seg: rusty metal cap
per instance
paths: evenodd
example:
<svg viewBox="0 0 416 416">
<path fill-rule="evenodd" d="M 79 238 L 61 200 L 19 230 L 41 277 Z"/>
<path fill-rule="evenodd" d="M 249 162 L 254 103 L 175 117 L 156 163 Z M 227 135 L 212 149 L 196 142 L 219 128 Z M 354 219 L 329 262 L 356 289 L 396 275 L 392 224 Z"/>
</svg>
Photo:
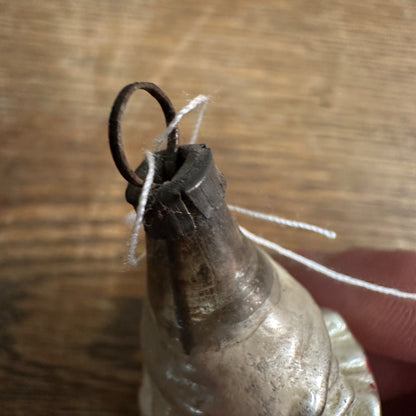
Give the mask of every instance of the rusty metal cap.
<svg viewBox="0 0 416 416">
<path fill-rule="evenodd" d="M 154 238 L 174 238 L 178 236 L 183 236 L 195 229 L 194 212 L 197 211 L 206 218 L 211 217 L 215 211 L 223 202 L 226 184 L 224 177 L 216 167 L 213 161 L 211 150 L 203 144 L 181 145 L 174 155 L 166 150 L 156 153 L 156 172 L 154 181 L 155 185 L 150 193 L 145 215 L 144 224 L 146 232 Z M 136 208 L 141 190 L 138 186 L 129 184 L 126 191 L 126 200 Z M 136 174 L 141 178 L 145 178 L 148 168 L 146 160 L 136 169 Z"/>
</svg>

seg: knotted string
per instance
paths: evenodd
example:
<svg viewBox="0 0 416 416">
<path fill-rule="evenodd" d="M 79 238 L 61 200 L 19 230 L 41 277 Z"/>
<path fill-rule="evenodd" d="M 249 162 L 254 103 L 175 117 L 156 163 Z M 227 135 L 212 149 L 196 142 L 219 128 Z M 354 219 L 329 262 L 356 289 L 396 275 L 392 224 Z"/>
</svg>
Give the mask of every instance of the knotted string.
<svg viewBox="0 0 416 416">
<path fill-rule="evenodd" d="M 145 252 L 138 257 L 136 257 L 136 250 L 140 231 L 143 221 L 144 213 L 152 183 L 155 175 L 155 161 L 154 154 L 146 149 L 145 154 L 148 164 L 148 170 L 139 199 L 132 231 L 130 239 L 127 259 L 127 263 L 133 266 L 137 266 L 146 256 Z M 209 97 L 202 95 L 198 95 L 179 111 L 165 130 L 158 136 L 154 139 L 153 148 L 154 152 L 158 151 L 160 147 L 184 116 L 198 107 L 200 108 L 191 138 L 191 143 L 196 142 L 203 116 Z"/>
<path fill-rule="evenodd" d="M 416 293 L 407 292 L 396 289 L 383 286 L 365 281 L 342 273 L 337 272 L 281 246 L 271 241 L 252 233 L 243 227 L 239 226 L 241 232 L 248 238 L 258 244 L 306 266 L 311 269 L 332 279 L 346 284 L 359 287 L 370 291 L 401 298 L 416 300 Z M 129 265 L 137 266 L 146 256 L 145 251 L 137 258 L 135 254 L 138 242 L 139 233 L 143 222 L 144 213 L 152 183 L 153 183 L 155 172 L 155 161 L 153 153 L 147 150 L 145 153 L 148 164 L 148 171 L 139 200 L 132 232 L 129 245 L 128 258 Z M 189 102 L 190 103 L 180 110 L 164 132 L 157 137 L 154 142 L 154 151 L 157 151 L 183 117 L 183 116 L 199 107 L 197 118 L 190 142 L 192 144 L 196 142 L 204 111 L 209 98 L 204 95 L 199 95 Z M 310 224 L 298 221 L 290 220 L 280 217 L 251 210 L 233 205 L 228 205 L 229 209 L 252 217 L 294 228 L 302 229 L 317 233 L 332 239 L 336 238 L 336 232 Z"/>
</svg>

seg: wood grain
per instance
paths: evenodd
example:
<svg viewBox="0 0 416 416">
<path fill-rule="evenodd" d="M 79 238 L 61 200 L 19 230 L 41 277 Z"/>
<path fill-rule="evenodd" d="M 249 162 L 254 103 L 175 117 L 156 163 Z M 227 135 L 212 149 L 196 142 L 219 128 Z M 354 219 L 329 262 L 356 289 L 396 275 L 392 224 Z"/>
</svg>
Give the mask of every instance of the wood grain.
<svg viewBox="0 0 416 416">
<path fill-rule="evenodd" d="M 212 148 L 217 164 L 228 178 L 228 202 L 332 228 L 341 236 L 333 243 L 303 232 L 284 229 L 239 217 L 247 227 L 290 248 L 336 250 L 352 246 L 416 248 L 416 192 L 416 84 L 416 5 L 409 0 L 327 1 L 310 0 L 253 2 L 244 0 L 195 2 L 189 1 L 93 1 L 33 2 L 25 0 L 17 2 L 0 1 L 0 58 L 1 173 L 0 294 L 0 408 L 3 415 L 137 415 L 136 392 L 140 379 L 139 322 L 141 299 L 145 293 L 144 266 L 129 271 L 124 264 L 129 228 L 122 220 L 129 209 L 123 198 L 125 184 L 113 165 L 107 145 L 107 120 L 112 101 L 122 85 L 137 80 L 155 81 L 167 92 L 178 109 L 199 92 L 212 95 L 199 138 Z M 151 97 L 137 93 L 128 109 L 123 126 L 129 160 L 136 166 L 142 158 L 142 152 L 163 127 L 163 117 Z M 189 136 L 194 119 L 191 114 L 181 125 L 184 140 Z"/>
</svg>

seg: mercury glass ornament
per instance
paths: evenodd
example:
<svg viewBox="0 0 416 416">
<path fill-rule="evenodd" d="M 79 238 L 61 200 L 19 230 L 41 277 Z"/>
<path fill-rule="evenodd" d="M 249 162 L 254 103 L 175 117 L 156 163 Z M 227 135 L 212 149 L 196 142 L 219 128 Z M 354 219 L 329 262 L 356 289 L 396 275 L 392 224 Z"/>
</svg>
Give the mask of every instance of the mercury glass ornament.
<svg viewBox="0 0 416 416">
<path fill-rule="evenodd" d="M 143 381 L 140 391 L 141 416 L 291 416 L 380 415 L 380 405 L 375 383 L 366 363 L 366 357 L 340 315 L 330 310 L 321 310 L 303 287 L 261 249 L 241 234 L 225 203 L 225 179 L 214 164 L 211 152 L 205 145 L 195 144 L 169 148 L 156 154 L 156 174 L 144 216 L 147 257 L 147 298 L 144 303 L 141 326 Z M 126 199 L 136 208 L 141 190 L 140 183 L 128 185 Z M 138 178 L 146 177 L 148 166 L 145 160 L 135 172 Z M 174 117 L 166 117 L 168 123 Z"/>
</svg>

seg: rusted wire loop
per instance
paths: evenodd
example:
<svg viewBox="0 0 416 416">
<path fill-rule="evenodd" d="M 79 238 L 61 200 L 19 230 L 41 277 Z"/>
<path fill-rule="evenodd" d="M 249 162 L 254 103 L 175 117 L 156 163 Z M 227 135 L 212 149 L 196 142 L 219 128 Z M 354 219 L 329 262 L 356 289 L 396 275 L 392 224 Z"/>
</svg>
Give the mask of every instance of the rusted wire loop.
<svg viewBox="0 0 416 416">
<path fill-rule="evenodd" d="M 170 100 L 162 90 L 156 84 L 149 82 L 135 82 L 124 87 L 119 93 L 114 102 L 109 119 L 109 143 L 113 159 L 121 175 L 131 184 L 142 187 L 144 181 L 130 168 L 124 151 L 121 134 L 121 120 L 126 107 L 127 103 L 133 92 L 140 89 L 144 90 L 154 97 L 159 102 L 165 117 L 167 127 L 175 117 L 176 113 L 174 108 Z M 167 146 L 167 150 L 171 152 L 175 152 L 178 141 L 178 129 L 176 128 L 168 135 Z"/>
</svg>

